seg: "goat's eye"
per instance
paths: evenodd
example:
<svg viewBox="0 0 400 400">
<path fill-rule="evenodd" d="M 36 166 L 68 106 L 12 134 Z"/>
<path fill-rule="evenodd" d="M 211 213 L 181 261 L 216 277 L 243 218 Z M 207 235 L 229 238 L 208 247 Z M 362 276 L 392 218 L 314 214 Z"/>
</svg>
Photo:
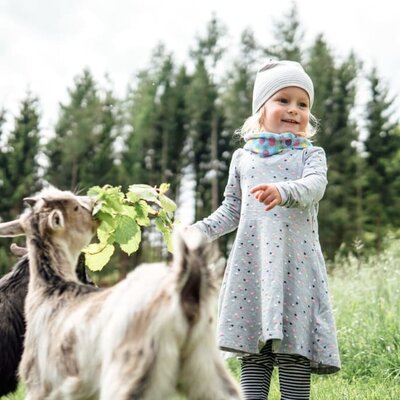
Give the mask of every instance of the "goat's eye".
<svg viewBox="0 0 400 400">
<path fill-rule="evenodd" d="M 74 211 L 78 211 L 79 210 L 79 206 L 75 206 Z"/>
</svg>

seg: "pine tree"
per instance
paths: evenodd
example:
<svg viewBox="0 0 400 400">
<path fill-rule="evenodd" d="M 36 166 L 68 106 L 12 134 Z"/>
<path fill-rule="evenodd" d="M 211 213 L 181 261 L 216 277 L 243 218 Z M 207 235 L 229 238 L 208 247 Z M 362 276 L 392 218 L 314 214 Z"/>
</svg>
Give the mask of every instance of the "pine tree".
<svg viewBox="0 0 400 400">
<path fill-rule="evenodd" d="M 6 121 L 6 110 L 1 108 L 0 113 L 0 188 L 2 188 L 5 183 L 6 176 L 5 175 L 6 162 L 6 158 L 5 156 L 6 152 L 4 148 L 4 144 L 6 140 L 3 126 Z"/>
<path fill-rule="evenodd" d="M 163 182 L 171 183 L 170 197 L 175 197 L 182 166 L 182 151 L 185 139 L 187 135 L 185 109 L 185 89 L 188 84 L 188 79 L 185 68 L 181 67 L 177 74 L 172 56 L 167 54 L 163 45 L 159 45 L 153 53 L 149 67 L 137 74 L 137 85 L 130 90 L 127 105 L 127 125 L 130 129 L 122 159 L 122 166 L 127 185 L 133 181 L 145 183 L 152 185 L 159 185 Z M 136 149 L 141 149 L 140 153 Z"/>
<path fill-rule="evenodd" d="M 112 89 L 106 89 L 103 94 L 100 101 L 100 105 L 98 117 L 98 124 L 94 131 L 93 155 L 90 161 L 81 171 L 81 181 L 90 183 L 95 181 L 95 184 L 102 186 L 106 184 L 116 185 L 119 184 L 117 177 L 117 167 L 115 164 L 118 149 L 116 149 L 115 144 L 116 140 L 120 134 L 121 124 L 120 103 L 113 93 Z"/>
<path fill-rule="evenodd" d="M 273 30 L 273 35 L 276 43 L 263 49 L 266 56 L 281 60 L 289 60 L 301 62 L 303 53 L 302 46 L 304 35 L 299 18 L 298 7 L 294 2 L 288 13 L 284 15 L 283 19 L 274 23 Z"/>
<path fill-rule="evenodd" d="M 40 120 L 38 100 L 29 93 L 21 102 L 19 114 L 15 117 L 14 126 L 6 137 L 3 137 L 4 132 L 1 127 L 5 121 L 5 111 L 0 112 L 0 138 L 3 144 L 0 154 L 0 185 L 2 195 L 0 199 L 0 220 L 8 221 L 14 219 L 22 212 L 24 207 L 23 198 L 31 195 L 38 191 L 41 187 L 39 176 L 40 131 L 39 122 Z M 2 243 L 0 250 L 0 275 L 9 271 L 10 267 L 15 261 L 11 256 L 8 250 L 11 241 L 8 239 L 1 239 Z"/>
<path fill-rule="evenodd" d="M 167 109 L 169 120 L 168 126 L 169 130 L 168 141 L 163 142 L 167 145 L 167 159 L 165 163 L 168 174 L 164 173 L 161 180 L 166 181 L 171 184 L 170 196 L 175 199 L 182 176 L 182 169 L 185 164 L 184 146 L 188 133 L 188 123 L 186 97 L 186 90 L 189 84 L 190 80 L 185 67 L 183 65 L 175 76 L 175 82 L 169 93 L 167 91 L 162 99 L 162 104 L 167 105 Z"/>
<path fill-rule="evenodd" d="M 232 68 L 228 73 L 228 77 L 224 83 L 224 91 L 222 97 L 222 101 L 225 119 L 224 124 L 225 129 L 231 134 L 242 126 L 245 120 L 251 115 L 252 109 L 252 92 L 258 64 L 260 64 L 259 55 L 259 47 L 257 42 L 251 29 L 246 29 L 241 36 L 241 41 L 239 46 L 240 50 L 238 57 L 234 62 Z"/>
<path fill-rule="evenodd" d="M 320 235 L 323 248 L 328 258 L 332 258 L 341 246 L 346 251 L 351 250 L 354 240 L 362 234 L 362 218 L 360 204 L 360 192 L 362 183 L 361 170 L 362 160 L 354 144 L 358 139 L 358 131 L 350 116 L 355 104 L 356 80 L 359 67 L 358 61 L 352 53 L 341 64 L 336 65 L 334 57 L 323 37 L 319 34 L 310 50 L 309 61 L 306 68 L 314 83 L 315 89 L 315 102 L 312 112 L 321 121 L 318 133 L 315 139 L 316 144 L 322 146 L 327 154 L 328 168 L 328 186 L 324 198 L 320 204 L 319 223 Z"/>
<path fill-rule="evenodd" d="M 87 189 L 94 185 L 101 185 L 112 182 L 115 178 L 114 155 L 113 143 L 115 139 L 115 128 L 117 124 L 116 116 L 113 110 L 116 102 L 110 90 L 102 95 L 99 90 L 95 81 L 89 70 L 84 70 L 82 74 L 76 77 L 74 82 L 75 86 L 69 90 L 70 100 L 65 104 L 61 104 L 60 116 L 55 129 L 55 137 L 50 140 L 45 148 L 49 161 L 49 167 L 47 171 L 46 178 L 50 183 L 63 189 Z"/>
<path fill-rule="evenodd" d="M 223 119 L 222 110 L 218 103 L 219 94 L 218 92 L 219 84 L 216 73 L 216 68 L 225 51 L 222 41 L 226 33 L 226 29 L 214 15 L 207 26 L 207 31 L 205 37 L 198 37 L 196 47 L 190 52 L 195 64 L 195 69 L 188 88 L 186 101 L 188 112 L 190 135 L 193 156 L 192 160 L 195 176 L 196 207 L 195 211 L 196 219 L 200 219 L 210 214 L 212 210 L 216 208 L 219 203 L 220 197 L 219 168 L 219 158 L 223 151 L 220 141 Z"/>
<path fill-rule="evenodd" d="M 175 199 L 179 187 L 183 163 L 185 158 L 183 148 L 188 135 L 185 98 L 186 89 L 189 83 L 189 78 L 183 66 L 177 71 L 172 55 L 167 52 L 164 45 L 159 44 L 153 52 L 148 67 L 137 74 L 135 85 L 129 89 L 126 105 L 126 128 L 128 132 L 122 154 L 120 170 L 123 184 L 127 186 L 133 183 L 143 183 L 158 187 L 163 181 L 171 184 L 168 196 Z M 135 255 L 137 264 L 140 261 L 159 259 L 164 247 L 163 243 L 154 244 L 154 239 L 152 245 L 145 249 L 141 248 Z"/>
<path fill-rule="evenodd" d="M 364 206 L 367 217 L 365 228 L 372 240 L 377 251 L 382 250 L 382 245 L 385 234 L 390 228 L 400 228 L 400 213 L 398 205 L 400 194 L 400 180 L 398 164 L 396 164 L 400 146 L 400 137 L 398 127 L 398 121 L 393 121 L 393 100 L 389 96 L 389 91 L 386 85 L 380 79 L 375 67 L 368 76 L 370 87 L 371 97 L 366 108 L 366 125 L 367 137 L 364 143 L 367 154 L 366 160 L 367 170 L 367 181 Z"/>
<path fill-rule="evenodd" d="M 318 142 L 322 147 L 329 146 L 330 138 L 333 133 L 332 129 L 334 128 L 333 124 L 328 123 L 333 113 L 334 103 L 334 97 L 333 99 L 336 77 L 336 68 L 334 55 L 328 44 L 321 33 L 315 39 L 309 51 L 308 63 L 304 67 L 312 79 L 315 89 L 315 97 L 312 112 L 318 120 Z"/>
<path fill-rule="evenodd" d="M 40 119 L 38 99 L 28 93 L 25 99 L 22 100 L 19 113 L 15 118 L 14 125 L 7 138 L 5 146 L 1 153 L 2 179 L 2 194 L 0 202 L 0 210 L 2 218 L 9 219 L 16 217 L 23 209 L 23 204 L 22 199 L 37 192 L 41 186 L 39 179 L 39 172 L 40 130 L 39 123 Z"/>
</svg>

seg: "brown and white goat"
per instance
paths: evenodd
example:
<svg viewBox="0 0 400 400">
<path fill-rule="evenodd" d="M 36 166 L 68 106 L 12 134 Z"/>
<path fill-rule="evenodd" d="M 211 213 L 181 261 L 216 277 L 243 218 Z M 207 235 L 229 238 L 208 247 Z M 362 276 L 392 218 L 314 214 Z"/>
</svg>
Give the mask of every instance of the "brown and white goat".
<svg viewBox="0 0 400 400">
<path fill-rule="evenodd" d="M 22 356 L 23 346 L 23 342 L 26 327 L 25 325 L 24 308 L 26 295 L 28 290 L 29 276 L 29 261 L 26 248 L 19 247 L 13 243 L 11 246 L 11 250 L 14 255 L 21 257 L 9 273 L 3 276 L 0 280 L 0 397 L 11 393 L 16 390 L 18 383 L 18 368 Z M 82 283 L 93 284 L 86 272 L 83 253 L 79 258 L 76 268 L 76 273 L 79 279 Z"/>
<path fill-rule="evenodd" d="M 211 272 L 207 267 L 200 238 L 191 233 L 175 235 L 175 255 L 172 269 L 161 265 L 150 265 L 139 267 L 120 283 L 109 289 L 102 290 L 78 282 L 74 269 L 81 249 L 90 242 L 96 227 L 91 214 L 92 206 L 87 199 L 76 196 L 69 192 L 51 191 L 30 200 L 32 207 L 16 221 L 0 224 L 0 236 L 26 234 L 31 274 L 26 305 L 27 330 L 20 374 L 26 386 L 27 400 L 76 400 L 80 399 L 121 400 L 129 399 L 164 400 L 179 391 L 194 400 L 224 400 L 241 398 L 238 386 L 225 367 L 215 343 L 215 289 Z"/>
</svg>

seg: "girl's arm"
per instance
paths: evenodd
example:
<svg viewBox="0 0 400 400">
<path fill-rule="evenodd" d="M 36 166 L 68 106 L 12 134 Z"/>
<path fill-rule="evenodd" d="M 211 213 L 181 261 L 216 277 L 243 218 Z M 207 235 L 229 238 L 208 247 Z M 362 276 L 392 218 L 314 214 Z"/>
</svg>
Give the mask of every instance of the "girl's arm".
<svg viewBox="0 0 400 400">
<path fill-rule="evenodd" d="M 288 181 L 271 184 L 263 184 L 253 187 L 251 191 L 259 201 L 267 205 L 266 211 L 269 211 L 277 205 L 288 207 L 293 207 L 306 208 L 319 201 L 323 196 L 327 183 L 326 175 L 327 171 L 326 159 L 324 150 L 319 147 L 313 147 L 304 151 L 304 167 L 302 176 L 299 180 Z"/>
<path fill-rule="evenodd" d="M 327 183 L 327 166 L 325 153 L 323 149 L 319 147 L 311 147 L 311 148 L 304 150 L 304 167 L 301 179 L 284 182 L 280 182 L 275 184 L 282 198 L 279 206 L 306 208 L 321 200 L 324 194 Z"/>
<path fill-rule="evenodd" d="M 208 241 L 212 241 L 223 235 L 236 229 L 239 223 L 241 204 L 241 195 L 239 166 L 240 155 L 242 150 L 238 150 L 233 153 L 229 171 L 228 181 L 224 193 L 224 199 L 219 208 L 208 217 L 207 217 L 191 226 L 201 230 L 206 236 Z"/>
</svg>

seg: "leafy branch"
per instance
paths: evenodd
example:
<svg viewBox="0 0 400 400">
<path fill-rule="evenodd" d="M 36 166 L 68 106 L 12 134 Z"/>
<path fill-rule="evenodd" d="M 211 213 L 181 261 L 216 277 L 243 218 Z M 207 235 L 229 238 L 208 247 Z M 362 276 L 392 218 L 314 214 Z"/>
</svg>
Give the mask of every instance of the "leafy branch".
<svg viewBox="0 0 400 400">
<path fill-rule="evenodd" d="M 109 261 L 115 250 L 115 244 L 119 245 L 122 250 L 129 255 L 137 251 L 142 237 L 142 228 L 150 225 L 150 218 L 155 218 L 155 226 L 162 234 L 167 245 L 168 251 L 172 252 L 172 243 L 171 236 L 174 213 L 176 209 L 176 205 L 166 194 L 169 188 L 169 184 L 164 183 L 158 188 L 142 184 L 131 185 L 126 194 L 121 191 L 121 187 L 115 187 L 108 185 L 102 187 L 96 186 L 89 189 L 88 196 L 93 197 L 95 201 L 95 206 L 93 212 L 94 217 L 99 221 L 97 232 L 98 243 L 91 244 L 84 249 L 86 265 L 93 271 L 101 270 Z"/>
</svg>

